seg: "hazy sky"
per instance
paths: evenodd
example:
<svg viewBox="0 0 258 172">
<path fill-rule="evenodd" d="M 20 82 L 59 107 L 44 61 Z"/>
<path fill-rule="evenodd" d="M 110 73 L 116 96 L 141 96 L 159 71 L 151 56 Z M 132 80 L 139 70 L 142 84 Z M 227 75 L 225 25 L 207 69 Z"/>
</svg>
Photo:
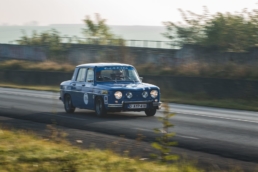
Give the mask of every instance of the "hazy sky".
<svg viewBox="0 0 258 172">
<path fill-rule="evenodd" d="M 33 21 L 37 21 L 39 25 L 58 24 L 83 24 L 82 19 L 87 15 L 93 16 L 94 13 L 100 13 L 102 17 L 108 20 L 106 24 L 113 25 L 144 25 L 157 26 L 162 25 L 162 21 L 181 21 L 181 16 L 177 9 L 181 8 L 186 10 L 190 10 L 194 12 L 201 13 L 204 5 L 209 8 L 210 12 L 214 13 L 219 11 L 222 12 L 230 11 L 228 12 L 240 11 L 244 8 L 252 9 L 258 7 L 256 4 L 258 0 L 0 0 L 0 24 L 8 23 L 10 25 L 22 25 L 27 24 Z"/>
</svg>

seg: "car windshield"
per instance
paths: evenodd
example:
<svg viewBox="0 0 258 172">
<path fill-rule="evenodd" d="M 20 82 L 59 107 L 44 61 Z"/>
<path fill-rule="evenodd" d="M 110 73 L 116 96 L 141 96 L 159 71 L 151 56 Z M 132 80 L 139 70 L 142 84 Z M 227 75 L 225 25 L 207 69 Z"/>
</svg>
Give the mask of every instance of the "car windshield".
<svg viewBox="0 0 258 172">
<path fill-rule="evenodd" d="M 133 67 L 129 67 L 125 66 L 126 67 L 120 66 L 113 66 L 109 67 L 98 67 L 96 70 L 96 81 L 100 82 L 115 81 L 113 82 L 126 81 L 139 82 L 140 80 L 136 71 Z"/>
</svg>

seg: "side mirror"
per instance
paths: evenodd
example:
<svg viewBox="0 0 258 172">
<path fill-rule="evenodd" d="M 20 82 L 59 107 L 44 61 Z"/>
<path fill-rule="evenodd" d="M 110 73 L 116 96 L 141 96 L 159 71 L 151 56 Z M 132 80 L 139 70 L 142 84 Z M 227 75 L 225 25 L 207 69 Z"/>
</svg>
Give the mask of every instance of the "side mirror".
<svg viewBox="0 0 258 172">
<path fill-rule="evenodd" d="M 141 81 L 143 81 L 143 77 L 139 77 Z"/>
</svg>

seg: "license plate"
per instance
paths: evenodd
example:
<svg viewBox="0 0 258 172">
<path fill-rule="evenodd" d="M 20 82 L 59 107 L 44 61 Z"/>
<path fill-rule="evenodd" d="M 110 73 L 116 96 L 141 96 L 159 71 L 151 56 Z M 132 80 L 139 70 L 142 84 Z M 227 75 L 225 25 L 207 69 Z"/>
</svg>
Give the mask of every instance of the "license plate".
<svg viewBox="0 0 258 172">
<path fill-rule="evenodd" d="M 147 104 L 130 104 L 129 103 L 128 108 L 133 109 L 147 108 Z"/>
</svg>

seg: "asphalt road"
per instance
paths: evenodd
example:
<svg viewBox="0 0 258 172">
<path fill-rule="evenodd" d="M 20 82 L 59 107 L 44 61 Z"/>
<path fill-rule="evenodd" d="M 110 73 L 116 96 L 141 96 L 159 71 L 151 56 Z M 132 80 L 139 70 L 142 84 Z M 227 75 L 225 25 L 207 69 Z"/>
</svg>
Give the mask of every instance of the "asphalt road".
<svg viewBox="0 0 258 172">
<path fill-rule="evenodd" d="M 187 105 L 169 104 L 171 110 L 177 114 L 170 119 L 175 126 L 170 130 L 176 133 L 176 136 L 172 139 L 178 141 L 178 147 L 190 150 L 212 154 L 234 159 L 257 163 L 258 161 L 258 113 L 249 111 L 231 110 L 193 106 Z M 118 136 L 122 135 L 126 137 L 135 139 L 139 133 L 146 136 L 145 141 L 153 141 L 157 136 L 153 131 L 154 128 L 162 128 L 161 124 L 157 119 L 158 116 L 162 116 L 162 110 L 157 113 L 155 117 L 146 117 L 143 112 L 112 113 L 108 117 L 102 118 L 96 117 L 93 111 L 76 109 L 75 114 L 65 114 L 62 102 L 58 100 L 59 94 L 50 92 L 0 88 L 0 116 L 3 116 L 43 123 L 55 123 L 61 126 L 77 129 L 98 132 Z"/>
</svg>

